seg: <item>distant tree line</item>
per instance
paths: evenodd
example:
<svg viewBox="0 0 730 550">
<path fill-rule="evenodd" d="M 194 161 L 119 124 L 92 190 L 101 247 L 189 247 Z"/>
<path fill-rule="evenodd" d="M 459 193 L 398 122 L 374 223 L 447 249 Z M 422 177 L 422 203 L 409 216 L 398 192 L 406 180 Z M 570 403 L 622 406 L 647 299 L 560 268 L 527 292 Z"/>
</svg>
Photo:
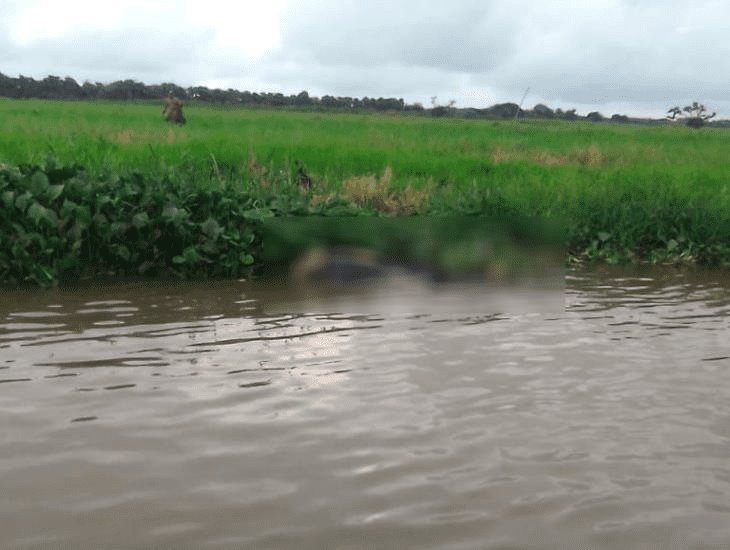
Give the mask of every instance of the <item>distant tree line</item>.
<svg viewBox="0 0 730 550">
<path fill-rule="evenodd" d="M 314 107 L 349 109 L 361 109 L 381 111 L 398 111 L 418 109 L 413 105 L 406 105 L 403 98 L 363 98 L 337 97 L 326 95 L 320 98 L 311 96 L 305 90 L 295 95 L 285 95 L 281 93 L 260 93 L 230 89 L 210 89 L 204 86 L 199 86 L 184 88 L 172 83 L 149 85 L 133 80 L 116 81 L 111 83 L 91 82 L 87 81 L 80 85 L 71 77 L 48 76 L 41 80 L 23 76 L 13 78 L 0 73 L 0 96 L 15 98 L 67 99 L 142 100 L 160 100 L 171 91 L 179 99 L 212 103 L 271 106 Z"/>
<path fill-rule="evenodd" d="M 32 98 L 74 100 L 86 100 L 90 99 L 126 101 L 131 100 L 160 100 L 171 92 L 177 97 L 188 102 L 199 102 L 235 105 L 347 110 L 360 111 L 403 111 L 439 117 L 525 119 L 532 118 L 547 119 L 603 121 L 656 123 L 661 122 L 647 119 L 630 119 L 625 115 L 615 114 L 608 118 L 597 112 L 592 112 L 585 116 L 578 115 L 575 109 L 563 110 L 559 108 L 554 110 L 543 104 L 535 105 L 532 110 L 524 110 L 514 103 L 502 103 L 484 109 L 468 108 L 456 108 L 453 100 L 445 106 L 437 104 L 436 97 L 432 97 L 432 108 L 426 108 L 420 103 L 407 104 L 402 98 L 356 98 L 325 95 L 320 98 L 311 96 L 305 91 L 290 95 L 279 93 L 261 93 L 228 89 L 212 89 L 202 86 L 184 88 L 172 83 L 165 83 L 149 85 L 130 79 L 108 83 L 86 81 L 80 85 L 71 77 L 48 76 L 41 80 L 23 76 L 13 78 L 0 73 L 0 96 L 12 98 Z"/>
</svg>

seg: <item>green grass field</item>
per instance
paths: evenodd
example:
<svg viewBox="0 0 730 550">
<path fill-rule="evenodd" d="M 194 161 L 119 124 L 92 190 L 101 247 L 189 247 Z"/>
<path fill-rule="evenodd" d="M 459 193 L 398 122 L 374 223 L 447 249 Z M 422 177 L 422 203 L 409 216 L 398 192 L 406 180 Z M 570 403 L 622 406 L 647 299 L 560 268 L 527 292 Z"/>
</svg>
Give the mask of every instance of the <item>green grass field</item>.
<svg viewBox="0 0 730 550">
<path fill-rule="evenodd" d="M 695 188 L 715 190 L 725 184 L 729 171 L 725 161 L 730 134 L 722 129 L 693 130 L 682 126 L 652 127 L 604 123 L 541 121 L 500 122 L 368 114 L 339 114 L 241 109 L 196 105 L 185 106 L 189 124 L 177 128 L 162 122 L 159 105 L 28 100 L 0 100 L 0 159 L 7 164 L 42 160 L 51 148 L 60 161 L 78 162 L 94 169 L 103 166 L 119 169 L 157 170 L 161 164 L 216 161 L 226 169 L 245 170 L 252 155 L 261 165 L 281 167 L 298 158 L 322 183 L 335 184 L 350 176 L 382 172 L 386 166 L 392 167 L 394 183 L 421 185 L 430 179 L 458 186 L 473 182 L 505 188 L 538 177 L 544 182 L 560 180 L 564 187 L 592 180 L 599 174 L 620 174 L 623 179 L 642 182 L 650 175 Z"/>
<path fill-rule="evenodd" d="M 300 162 L 312 180 L 312 190 L 297 205 L 319 206 L 318 214 L 337 196 L 364 208 L 394 214 L 476 213 L 473 205 L 498 205 L 525 215 L 559 220 L 566 225 L 568 247 L 572 259 L 620 261 L 682 261 L 730 265 L 730 165 L 726 162 L 730 143 L 730 132 L 723 129 L 694 129 L 670 125 L 651 126 L 554 121 L 487 121 L 395 115 L 302 112 L 186 105 L 187 126 L 171 126 L 161 119 L 162 104 L 69 102 L 0 99 L 0 165 L 43 165 L 50 151 L 60 165 L 75 163 L 84 167 L 88 176 L 136 172 L 153 178 L 170 173 L 169 181 L 205 187 L 214 181 L 241 189 L 257 186 L 275 194 L 296 186 L 295 160 Z M 18 216 L 17 208 L 6 217 Z"/>
</svg>

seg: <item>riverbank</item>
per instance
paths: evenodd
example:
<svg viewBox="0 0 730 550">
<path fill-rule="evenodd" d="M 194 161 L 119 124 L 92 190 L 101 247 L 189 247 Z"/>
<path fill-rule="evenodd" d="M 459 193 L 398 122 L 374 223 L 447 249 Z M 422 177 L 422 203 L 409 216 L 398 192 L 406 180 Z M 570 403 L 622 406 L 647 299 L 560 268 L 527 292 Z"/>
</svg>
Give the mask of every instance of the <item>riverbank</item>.
<svg viewBox="0 0 730 550">
<path fill-rule="evenodd" d="M 276 178 L 241 181 L 214 176 L 201 181 L 178 167 L 157 175 L 134 171 L 107 174 L 90 172 L 77 165 L 58 166 L 51 157 L 45 166 L 27 165 L 0 168 L 0 281 L 12 285 L 30 282 L 46 286 L 82 277 L 135 275 L 184 278 L 250 276 L 267 261 L 281 263 L 309 246 L 321 244 L 356 244 L 384 252 L 411 253 L 416 260 L 449 264 L 455 270 L 472 267 L 475 247 L 503 250 L 502 257 L 516 257 L 511 243 L 520 242 L 527 258 L 537 248 L 561 249 L 567 243 L 563 259 L 570 264 L 592 261 L 665 263 L 678 262 L 730 266 L 730 233 L 724 211 L 711 203 L 689 202 L 667 188 L 648 187 L 618 196 L 608 187 L 587 189 L 568 203 L 555 203 L 552 217 L 525 209 L 496 193 L 475 186 L 460 193 L 442 189 L 398 193 L 384 186 L 383 177 L 373 179 L 377 185 L 322 194 L 299 188 L 295 175 L 284 167 Z M 394 213 L 413 215 L 393 218 Z"/>
<path fill-rule="evenodd" d="M 103 274 L 167 277 L 248 277 L 262 262 L 266 219 L 354 217 L 483 218 L 503 223 L 509 233 L 530 226 L 526 239 L 541 239 L 546 230 L 565 250 L 565 262 L 652 263 L 678 262 L 730 267 L 730 171 L 724 160 L 726 134 L 722 130 L 535 121 L 515 123 L 260 111 L 205 108 L 185 109 L 189 123 L 182 128 L 164 124 L 156 107 L 148 105 L 0 100 L 5 131 L 0 136 L 0 281 L 11 285 L 29 282 L 44 285 Z M 385 239 L 365 235 L 356 244 L 380 249 Z M 450 240 L 449 226 L 441 229 L 443 241 Z"/>
</svg>

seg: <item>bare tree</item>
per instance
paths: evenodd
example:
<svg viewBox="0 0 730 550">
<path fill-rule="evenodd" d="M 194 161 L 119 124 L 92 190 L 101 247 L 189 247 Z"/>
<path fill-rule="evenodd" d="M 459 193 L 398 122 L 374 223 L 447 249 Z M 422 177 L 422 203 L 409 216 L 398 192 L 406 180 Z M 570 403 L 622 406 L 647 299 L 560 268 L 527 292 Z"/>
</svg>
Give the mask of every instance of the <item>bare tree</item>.
<svg viewBox="0 0 730 550">
<path fill-rule="evenodd" d="M 684 120 L 687 126 L 694 128 L 702 128 L 707 122 L 707 121 L 716 116 L 715 112 L 709 114 L 705 106 L 695 101 L 690 105 L 681 108 L 678 106 L 673 107 L 667 111 L 668 115 L 666 118 L 670 120 Z"/>
</svg>

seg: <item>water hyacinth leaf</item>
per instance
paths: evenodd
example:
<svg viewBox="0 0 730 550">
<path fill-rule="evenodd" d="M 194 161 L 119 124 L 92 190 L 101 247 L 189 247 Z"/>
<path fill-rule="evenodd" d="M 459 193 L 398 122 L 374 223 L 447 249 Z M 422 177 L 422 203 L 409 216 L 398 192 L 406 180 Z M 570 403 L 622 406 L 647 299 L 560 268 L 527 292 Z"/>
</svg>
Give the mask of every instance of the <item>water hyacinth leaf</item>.
<svg viewBox="0 0 730 550">
<path fill-rule="evenodd" d="M 44 194 L 45 198 L 50 202 L 55 200 L 61 195 L 63 191 L 65 186 L 62 184 L 57 184 L 55 185 L 50 185 L 46 190 Z"/>
<path fill-rule="evenodd" d="M 185 262 L 189 264 L 193 264 L 197 263 L 200 259 L 200 257 L 195 246 L 191 246 L 186 248 L 183 252 L 183 256 L 185 260 Z"/>
<path fill-rule="evenodd" d="M 679 245 L 678 241 L 674 239 L 670 239 L 667 243 L 667 251 L 671 252 L 675 250 Z"/>
<path fill-rule="evenodd" d="M 73 216 L 78 206 L 76 203 L 66 198 L 64 200 L 60 210 L 60 214 L 62 219 L 67 219 Z"/>
<path fill-rule="evenodd" d="M 247 253 L 242 252 L 239 256 L 239 260 L 241 264 L 246 266 L 251 265 L 255 262 L 253 256 Z"/>
<path fill-rule="evenodd" d="M 89 181 L 83 180 L 79 178 L 73 178 L 67 182 L 67 193 L 72 194 L 76 196 L 86 196 L 90 195 L 93 191 L 93 186 Z"/>
<path fill-rule="evenodd" d="M 25 228 L 21 225 L 13 221 L 12 225 L 13 229 L 14 229 L 17 236 L 24 237 L 26 233 L 26 232 Z"/>
<path fill-rule="evenodd" d="M 108 223 L 108 219 L 103 213 L 99 212 L 93 216 L 93 222 L 99 226 L 106 226 Z"/>
<path fill-rule="evenodd" d="M 172 258 L 173 263 L 178 265 L 186 263 L 186 261 L 184 257 L 180 255 L 177 255 Z"/>
<path fill-rule="evenodd" d="M 205 235 L 212 239 L 216 239 L 222 231 L 222 229 L 216 220 L 212 218 L 208 218 L 202 225 L 201 223 L 201 229 Z"/>
<path fill-rule="evenodd" d="M 45 173 L 41 172 L 35 172 L 31 178 L 30 181 L 29 187 L 34 196 L 41 196 L 45 193 L 49 186 L 49 182 L 48 178 Z"/>
<path fill-rule="evenodd" d="M 209 240 L 200 245 L 201 250 L 205 253 L 209 255 L 215 254 L 217 252 L 218 248 L 215 242 L 211 240 Z"/>
<path fill-rule="evenodd" d="M 118 245 L 115 247 L 115 251 L 116 255 L 120 257 L 126 261 L 130 261 L 131 254 L 130 250 L 124 245 Z"/>
<path fill-rule="evenodd" d="M 13 207 L 15 200 L 15 193 L 12 191 L 6 191 L 2 193 L 2 200 L 6 208 L 10 209 Z"/>
<path fill-rule="evenodd" d="M 24 212 L 32 200 L 33 198 L 30 192 L 26 192 L 16 198 L 15 203 L 16 208 Z"/>
<path fill-rule="evenodd" d="M 15 243 L 11 249 L 12 257 L 19 260 L 23 261 L 30 257 L 24 246 L 20 243 Z"/>
<path fill-rule="evenodd" d="M 75 219 L 77 224 L 79 224 L 83 227 L 87 227 L 91 223 L 92 219 L 91 212 L 89 206 L 81 205 L 76 208 L 74 212 Z"/>
<path fill-rule="evenodd" d="M 110 226 L 111 233 L 117 236 L 121 236 L 127 229 L 128 225 L 127 223 L 115 221 Z"/>
<path fill-rule="evenodd" d="M 116 207 L 119 200 L 118 196 L 113 197 L 106 195 L 98 195 L 96 205 L 99 210 L 103 207 L 108 206 L 112 208 Z"/>
<path fill-rule="evenodd" d="M 169 205 L 163 209 L 162 214 L 162 218 L 175 224 L 185 220 L 189 216 L 188 212 L 183 209 L 180 209 L 173 205 Z"/>
<path fill-rule="evenodd" d="M 128 183 L 123 186 L 122 191 L 123 189 L 123 195 L 126 197 L 133 197 L 137 195 L 139 191 L 136 187 Z"/>
<path fill-rule="evenodd" d="M 132 223 L 135 228 L 139 229 L 144 227 L 149 224 L 149 215 L 145 212 L 141 212 L 133 216 Z"/>
<path fill-rule="evenodd" d="M 35 224 L 37 226 L 43 221 L 50 223 L 52 223 L 50 212 L 48 209 L 36 202 L 34 202 L 29 208 L 27 214 Z"/>
</svg>

